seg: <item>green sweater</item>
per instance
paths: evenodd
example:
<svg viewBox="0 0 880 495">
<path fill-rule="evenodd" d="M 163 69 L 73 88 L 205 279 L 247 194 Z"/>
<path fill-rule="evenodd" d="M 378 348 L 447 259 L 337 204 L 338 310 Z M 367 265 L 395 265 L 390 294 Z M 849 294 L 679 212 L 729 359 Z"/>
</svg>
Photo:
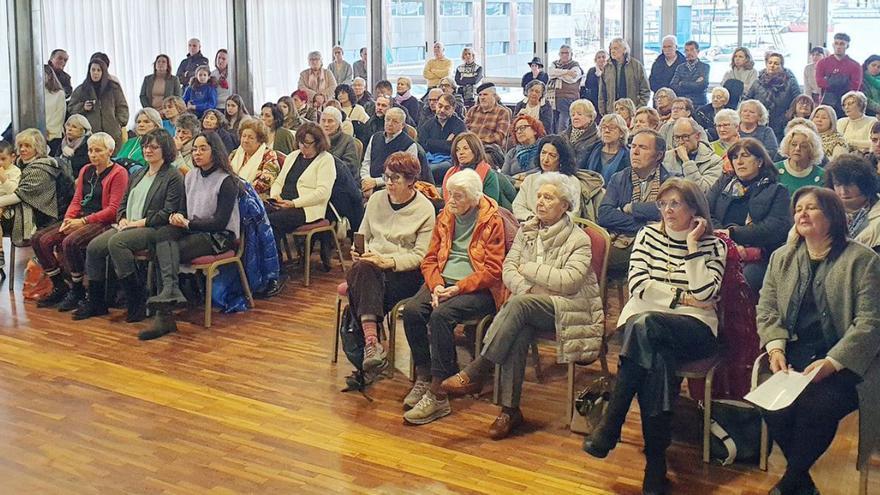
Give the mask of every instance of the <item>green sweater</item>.
<svg viewBox="0 0 880 495">
<path fill-rule="evenodd" d="M 789 173 L 785 166 L 785 160 L 775 163 L 779 173 L 779 182 L 793 195 L 795 191 L 806 186 L 815 186 L 822 187 L 824 183 L 823 179 L 825 171 L 822 167 L 817 166 L 813 166 L 811 172 L 804 177 L 798 177 Z"/>
<path fill-rule="evenodd" d="M 443 270 L 442 274 L 447 284 L 453 284 L 465 278 L 473 272 L 473 268 L 470 261 L 468 248 L 469 248 L 474 231 L 479 208 L 472 208 L 468 214 L 463 216 L 455 216 L 455 223 L 452 244 L 447 262 Z"/>
</svg>

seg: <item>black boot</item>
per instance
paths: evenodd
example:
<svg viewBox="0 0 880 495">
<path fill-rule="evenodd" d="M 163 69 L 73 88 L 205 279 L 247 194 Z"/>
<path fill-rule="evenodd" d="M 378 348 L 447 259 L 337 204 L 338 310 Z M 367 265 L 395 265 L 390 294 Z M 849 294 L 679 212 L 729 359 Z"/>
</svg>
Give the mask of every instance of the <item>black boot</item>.
<svg viewBox="0 0 880 495">
<path fill-rule="evenodd" d="M 57 309 L 61 312 L 71 311 L 77 308 L 86 298 L 86 292 L 81 278 L 80 280 L 73 282 L 71 290 L 66 294 L 63 300 L 59 304 Z"/>
<path fill-rule="evenodd" d="M 666 476 L 667 471 L 666 456 L 666 451 L 671 443 L 671 426 L 672 412 L 664 412 L 651 417 L 642 417 L 643 433 L 645 445 L 646 466 L 643 482 L 643 495 L 662 495 L 667 493 L 669 481 Z"/>
<path fill-rule="evenodd" d="M 654 454 L 648 455 L 646 452 L 646 465 L 643 483 L 643 495 L 663 495 L 667 494 L 669 482 L 666 476 L 667 468 L 665 454 Z"/>
<path fill-rule="evenodd" d="M 147 304 L 157 309 L 166 307 L 170 308 L 177 304 L 183 304 L 187 302 L 186 298 L 180 290 L 178 281 L 180 257 L 179 256 L 179 249 L 176 241 L 164 241 L 156 244 L 156 258 L 159 262 L 162 288 L 160 293 L 148 299 Z"/>
<path fill-rule="evenodd" d="M 618 380 L 612 392 L 608 407 L 604 416 L 593 432 L 585 438 L 582 449 L 592 457 L 605 458 L 616 445 L 620 437 L 621 430 L 631 404 L 645 373 L 641 367 L 624 359 L 619 368 Z"/>
<path fill-rule="evenodd" d="M 329 272 L 332 268 L 331 261 L 334 248 L 333 236 L 336 234 L 333 232 L 323 232 L 318 235 L 320 242 L 320 257 L 322 264 L 322 270 L 325 272 Z"/>
<path fill-rule="evenodd" d="M 53 291 L 47 296 L 37 302 L 37 308 L 46 308 L 53 307 L 60 303 L 65 297 L 69 291 L 69 288 L 63 276 L 60 272 L 57 274 L 52 276 L 51 278 L 53 285 Z"/>
<path fill-rule="evenodd" d="M 77 321 L 97 316 L 109 314 L 105 294 L 106 285 L 105 281 L 90 280 L 88 287 L 88 294 L 86 300 L 73 312 L 73 320 Z"/>
<path fill-rule="evenodd" d="M 156 315 L 150 328 L 139 333 L 138 336 L 139 340 L 151 340 L 156 339 L 177 330 L 175 318 L 170 310 L 160 310 Z"/>
<path fill-rule="evenodd" d="M 131 323 L 143 321 L 146 317 L 146 293 L 144 284 L 138 275 L 137 270 L 131 274 L 120 280 L 125 294 L 127 313 L 126 322 Z"/>
</svg>

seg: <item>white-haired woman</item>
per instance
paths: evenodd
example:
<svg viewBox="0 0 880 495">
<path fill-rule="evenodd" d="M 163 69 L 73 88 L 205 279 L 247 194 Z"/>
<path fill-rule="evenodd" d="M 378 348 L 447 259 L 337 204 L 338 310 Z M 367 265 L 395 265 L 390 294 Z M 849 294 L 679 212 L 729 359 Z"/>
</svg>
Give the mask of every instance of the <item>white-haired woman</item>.
<svg viewBox="0 0 880 495">
<path fill-rule="evenodd" d="M 512 295 L 499 312 L 486 334 L 482 354 L 463 370 L 442 383 L 443 390 L 450 394 L 477 393 L 496 364 L 501 365 L 500 388 L 501 411 L 488 430 L 492 439 L 502 439 L 523 422 L 523 416 L 519 407 L 527 355 L 532 341 L 541 332 L 555 330 L 557 338 L 557 360 L 561 363 L 591 361 L 598 356 L 604 330 L 604 315 L 596 276 L 591 267 L 591 239 L 571 219 L 567 213 L 577 208 L 580 202 L 580 190 L 573 185 L 568 176 L 555 172 L 544 172 L 537 180 L 535 216 L 522 224 L 503 264 L 503 280 Z"/>
<path fill-rule="evenodd" d="M 553 133 L 553 110 L 551 104 L 545 100 L 546 92 L 546 84 L 539 80 L 533 80 L 524 87 L 525 98 L 516 105 L 514 109 L 514 116 L 521 114 L 527 115 L 541 122 L 544 126 L 546 133 Z"/>
<path fill-rule="evenodd" d="M 578 168 L 586 168 L 586 160 L 592 147 L 599 141 L 598 128 L 596 122 L 597 113 L 593 103 L 589 100 L 585 99 L 578 99 L 573 102 L 569 108 L 570 120 L 570 126 L 566 129 L 559 133 L 568 143 L 572 148 L 578 162 Z"/>
<path fill-rule="evenodd" d="M 830 160 L 842 154 L 849 152 L 849 146 L 846 142 L 841 133 L 837 132 L 837 115 L 833 107 L 826 105 L 818 105 L 813 111 L 810 118 L 816 127 L 822 142 L 823 150 L 826 157 Z"/>
<path fill-rule="evenodd" d="M 845 93 L 841 100 L 843 109 L 846 116 L 841 118 L 837 122 L 837 129 L 853 151 L 865 152 L 869 151 L 871 144 L 870 136 L 872 125 L 877 121 L 877 117 L 866 116 L 865 112 L 867 107 L 867 98 L 862 92 L 854 91 Z"/>
<path fill-rule="evenodd" d="M 319 123 L 321 128 L 328 139 L 330 144 L 330 153 L 337 159 L 344 163 L 350 170 L 354 178 L 359 177 L 359 172 L 361 165 L 357 149 L 353 137 L 347 134 L 342 131 L 342 113 L 337 109 L 333 107 L 327 107 L 321 115 Z"/>
<path fill-rule="evenodd" d="M 304 91 L 307 97 L 307 101 L 311 101 L 316 93 L 320 93 L 327 99 L 332 99 L 337 83 L 335 76 L 329 69 L 323 68 L 321 52 L 313 51 L 308 54 L 308 60 L 309 68 L 301 72 L 298 83 L 298 90 Z"/>
<path fill-rule="evenodd" d="M 718 138 L 716 130 L 714 126 L 714 118 L 718 111 L 726 108 L 730 98 L 730 92 L 725 88 L 720 86 L 712 89 L 711 94 L 711 99 L 709 103 L 696 109 L 694 117 L 698 124 L 705 129 L 708 137 L 710 141 Z"/>
<path fill-rule="evenodd" d="M 789 130 L 781 142 L 779 153 L 786 158 L 776 164 L 779 174 L 779 182 L 793 195 L 796 190 L 806 186 L 822 186 L 825 171 L 820 165 L 825 157 L 821 140 L 815 131 L 804 125 L 796 125 Z"/>
<path fill-rule="evenodd" d="M 740 140 L 739 130 L 740 120 L 739 114 L 735 111 L 731 109 L 722 109 L 715 114 L 714 121 L 714 127 L 718 136 L 717 140 L 711 142 L 710 144 L 715 154 L 722 157 L 724 173 L 732 172 L 732 166 L 727 156 L 727 150 Z"/>
<path fill-rule="evenodd" d="M 470 169 L 464 169 L 449 178 L 445 185 L 449 195 L 446 205 L 437 218 L 427 253 L 421 264 L 421 269 L 425 282 L 419 292 L 408 301 L 403 312 L 404 327 L 411 351 L 416 374 L 415 384 L 404 400 L 404 407 L 411 408 L 403 417 L 410 424 L 425 424 L 452 413 L 447 396 L 440 386 L 443 380 L 458 373 L 453 331 L 460 322 L 493 313 L 502 303 L 504 288 L 501 280 L 505 251 L 505 233 L 497 204 L 482 194 L 483 183 L 478 173 Z"/>
<path fill-rule="evenodd" d="M 148 166 L 143 154 L 142 141 L 145 134 L 152 130 L 162 128 L 163 126 L 161 116 L 158 111 L 151 107 L 147 107 L 138 111 L 135 117 L 135 136 L 128 139 L 116 153 L 113 159 L 128 170 L 129 175 L 133 175 L 142 168 Z"/>
<path fill-rule="evenodd" d="M 72 173 L 74 177 L 78 176 L 79 171 L 89 162 L 87 140 L 92 134 L 92 127 L 90 121 L 84 116 L 80 114 L 74 114 L 67 118 L 64 126 L 65 130 L 64 136 L 61 142 L 59 152 L 55 157 L 57 161 L 67 161 L 70 165 Z"/>
<path fill-rule="evenodd" d="M 657 90 L 654 95 L 653 101 L 654 107 L 659 113 L 661 126 L 662 125 L 669 122 L 672 117 L 672 107 L 673 101 L 677 96 L 671 88 L 664 87 Z"/>
<path fill-rule="evenodd" d="M 584 161 L 579 164 L 580 168 L 594 171 L 601 174 L 607 184 L 613 174 L 628 167 L 630 163 L 629 150 L 627 146 L 629 130 L 623 118 L 616 114 L 606 114 L 600 121 L 599 128 L 601 145 L 597 144 L 592 149 Z"/>
<path fill-rule="evenodd" d="M 776 136 L 772 129 L 768 126 L 769 120 L 769 114 L 766 108 L 762 102 L 756 99 L 749 99 L 741 102 L 738 107 L 738 111 L 740 119 L 739 130 L 739 134 L 741 138 L 755 138 L 762 144 L 772 159 L 776 156 L 778 149 L 778 141 Z"/>
<path fill-rule="evenodd" d="M 35 233 L 30 240 L 38 262 L 53 283 L 53 291 L 38 302 L 38 307 L 52 307 L 57 305 L 60 311 L 74 310 L 85 298 L 83 279 L 85 269 L 86 249 L 90 241 L 108 229 L 116 221 L 117 211 L 128 186 L 128 174 L 124 167 L 110 161 L 116 144 L 113 137 L 100 131 L 88 139 L 89 164 L 83 167 L 77 179 L 73 198 L 60 224 L 56 223 Z M 55 251 L 60 251 L 60 263 Z M 100 297 L 104 297 L 102 285 Z"/>
</svg>

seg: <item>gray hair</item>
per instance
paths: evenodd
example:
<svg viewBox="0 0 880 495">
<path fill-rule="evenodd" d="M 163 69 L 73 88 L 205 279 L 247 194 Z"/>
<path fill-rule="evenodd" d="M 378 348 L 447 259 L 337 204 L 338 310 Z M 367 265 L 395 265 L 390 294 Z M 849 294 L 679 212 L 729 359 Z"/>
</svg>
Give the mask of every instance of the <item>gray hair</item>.
<svg viewBox="0 0 880 495">
<path fill-rule="evenodd" d="M 675 119 L 673 123 L 673 127 L 681 122 L 690 124 L 692 134 L 701 130 L 701 126 L 696 122 L 696 120 L 691 117 L 684 117 Z"/>
<path fill-rule="evenodd" d="M 722 86 L 718 86 L 714 88 L 713 88 L 711 92 L 712 95 L 717 92 L 724 94 L 725 98 L 729 100 L 730 96 L 729 90 L 726 88 Z"/>
<path fill-rule="evenodd" d="M 625 146 L 628 141 L 629 135 L 629 130 L 624 119 L 618 114 L 613 113 L 611 114 L 607 114 L 603 116 L 598 126 L 601 127 L 608 123 L 616 125 L 620 129 L 621 135 L 620 142 L 621 146 Z"/>
<path fill-rule="evenodd" d="M 655 100 L 658 96 L 662 94 L 666 94 L 669 98 L 673 99 L 677 97 L 676 93 L 670 88 L 666 87 L 662 87 L 657 90 L 654 94 L 654 96 Z"/>
<path fill-rule="evenodd" d="M 580 111 L 591 117 L 594 120 L 596 116 L 596 112 L 595 108 L 593 104 L 590 100 L 586 99 L 578 99 L 571 103 L 569 113 L 571 115 L 576 111 Z"/>
<path fill-rule="evenodd" d="M 92 130 L 91 124 L 86 117 L 80 114 L 73 114 L 66 120 L 65 125 L 72 124 L 84 129 L 85 134 L 91 134 Z M 159 126 L 161 128 L 161 118 Z"/>
<path fill-rule="evenodd" d="M 341 111 L 334 107 L 330 106 L 331 107 L 325 107 L 323 111 L 322 110 L 322 115 L 327 115 L 333 118 L 337 123 L 341 125 L 342 121 L 342 116 Z"/>
<path fill-rule="evenodd" d="M 104 132 L 98 132 L 89 137 L 87 141 L 87 145 L 102 144 L 105 148 L 109 150 L 111 154 L 115 151 L 115 141 L 112 136 Z"/>
<path fill-rule="evenodd" d="M 863 92 L 859 91 L 849 91 L 843 95 L 840 101 L 842 106 L 848 98 L 853 97 L 857 100 L 856 101 L 862 112 L 863 112 L 867 109 L 867 97 Z"/>
<path fill-rule="evenodd" d="M 411 89 L 413 84 L 411 78 L 406 76 L 399 76 L 396 82 L 398 83 L 403 82 L 405 82 Z"/>
<path fill-rule="evenodd" d="M 184 113 L 178 117 L 175 123 L 175 129 L 182 129 L 190 131 L 194 137 L 200 133 L 201 129 L 201 124 L 198 118 L 194 114 L 188 113 Z"/>
<path fill-rule="evenodd" d="M 571 182 L 570 176 L 557 172 L 542 172 L 536 179 L 536 190 L 545 185 L 551 185 L 555 186 L 560 197 L 568 203 L 567 211 L 572 212 L 576 207 L 580 208 L 580 197 L 581 193 L 580 188 L 576 189 Z"/>
<path fill-rule="evenodd" d="M 363 84 L 366 88 L 366 81 L 364 78 L 360 77 L 356 77 L 353 79 L 352 86 L 357 83 Z"/>
<path fill-rule="evenodd" d="M 609 44 L 609 50 L 610 52 L 610 48 L 614 43 L 618 43 L 623 47 L 625 55 L 630 53 L 630 47 L 626 40 L 620 37 L 616 37 L 611 40 Z"/>
<path fill-rule="evenodd" d="M 751 99 L 742 101 L 738 106 L 737 111 L 741 112 L 744 106 L 748 104 L 754 105 L 757 109 L 759 116 L 758 125 L 767 125 L 769 121 L 769 113 L 765 105 L 760 101 L 756 99 Z"/>
<path fill-rule="evenodd" d="M 788 158 L 791 140 L 795 134 L 799 134 L 805 136 L 808 140 L 811 146 L 812 155 L 810 161 L 810 165 L 815 166 L 820 165 L 824 158 L 824 150 L 821 139 L 816 132 L 805 125 L 795 125 L 791 130 L 786 133 L 781 142 L 779 148 L 779 154 Z"/>
<path fill-rule="evenodd" d="M 321 55 L 320 51 L 310 51 L 308 55 L 307 59 L 312 59 L 316 58 L 318 59 L 322 59 L 322 55 Z"/>
<path fill-rule="evenodd" d="M 524 87 L 524 92 L 527 93 L 531 90 L 530 89 L 536 86 L 540 86 L 540 87 L 542 91 L 542 96 L 547 93 L 546 92 L 546 85 L 541 81 L 536 79 L 531 81 Z"/>
<path fill-rule="evenodd" d="M 807 127 L 812 130 L 818 135 L 819 133 L 818 129 L 814 122 L 808 119 L 799 117 L 795 117 L 790 120 L 786 125 L 784 131 L 784 135 L 789 133 L 795 126 L 802 125 Z"/>
<path fill-rule="evenodd" d="M 405 112 L 401 108 L 397 107 L 391 107 L 385 113 L 385 118 L 386 120 L 390 118 L 401 123 L 405 122 L 406 116 Z"/>
<path fill-rule="evenodd" d="M 432 94 L 437 94 L 439 99 L 440 95 L 444 94 L 443 90 L 438 87 L 434 87 L 429 90 L 428 93 L 429 99 Z"/>
<path fill-rule="evenodd" d="M 145 115 L 157 128 L 163 128 L 162 120 L 161 116 L 158 111 L 153 108 L 148 107 L 140 109 L 135 116 L 135 123 L 141 115 Z"/>
<path fill-rule="evenodd" d="M 662 38 L 661 43 L 661 47 L 667 41 L 672 41 L 674 47 L 678 47 L 677 43 L 677 39 L 676 36 L 672 35 L 667 35 Z"/>
<path fill-rule="evenodd" d="M 719 110 L 715 115 L 714 122 L 716 125 L 722 122 L 730 122 L 735 126 L 739 126 L 741 120 L 739 115 L 737 111 L 730 109 L 727 108 Z"/>
<path fill-rule="evenodd" d="M 469 169 L 463 169 L 453 174 L 447 181 L 446 188 L 450 191 L 455 188 L 464 192 L 466 196 L 472 203 L 477 204 L 483 195 L 483 182 L 476 170 Z"/>
<path fill-rule="evenodd" d="M 17 134 L 15 138 L 15 142 L 16 150 L 18 150 L 19 145 L 25 143 L 31 145 L 35 151 L 35 158 L 46 158 L 48 155 L 48 146 L 44 135 L 37 128 L 28 128 Z"/>
</svg>

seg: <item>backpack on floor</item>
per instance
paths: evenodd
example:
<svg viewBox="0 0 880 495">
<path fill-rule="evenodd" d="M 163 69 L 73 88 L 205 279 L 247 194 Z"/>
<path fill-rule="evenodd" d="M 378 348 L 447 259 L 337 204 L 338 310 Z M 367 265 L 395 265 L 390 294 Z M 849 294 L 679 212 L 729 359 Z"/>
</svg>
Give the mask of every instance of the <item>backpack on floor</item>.
<svg viewBox="0 0 880 495">
<path fill-rule="evenodd" d="M 352 313 L 348 305 L 343 310 L 339 329 L 340 335 L 341 346 L 344 353 L 349 362 L 355 367 L 357 371 L 362 372 L 364 367 L 362 366 L 364 355 L 365 341 L 364 334 L 359 322 Z"/>
<path fill-rule="evenodd" d="M 735 462 L 744 463 L 756 463 L 759 457 L 760 445 L 761 415 L 757 408 L 745 402 L 730 400 L 717 400 L 712 402 L 710 453 L 712 459 L 722 465 L 729 465 Z"/>
</svg>

